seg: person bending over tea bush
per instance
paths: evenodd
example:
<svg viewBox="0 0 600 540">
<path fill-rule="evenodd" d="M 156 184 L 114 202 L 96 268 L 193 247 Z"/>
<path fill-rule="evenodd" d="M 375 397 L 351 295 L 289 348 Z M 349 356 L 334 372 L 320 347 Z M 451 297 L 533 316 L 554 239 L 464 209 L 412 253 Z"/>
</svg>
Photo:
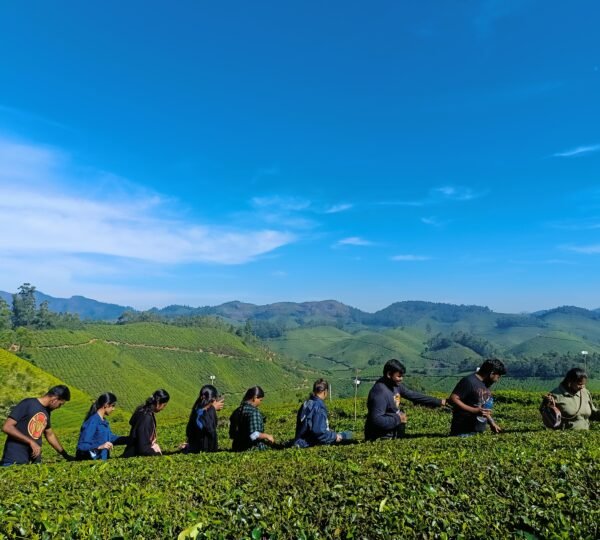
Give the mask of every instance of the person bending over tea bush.
<svg viewBox="0 0 600 540">
<path fill-rule="evenodd" d="M 157 442 L 156 419 L 155 414 L 160 412 L 167 406 L 170 396 L 166 390 L 160 389 L 154 392 L 152 396 L 148 398 L 144 404 L 139 406 L 134 412 L 129 422 L 131 427 L 128 444 L 124 452 L 123 457 L 145 456 L 153 456 L 162 455 L 161 449 Z"/>
<path fill-rule="evenodd" d="M 70 400 L 70 389 L 64 385 L 58 385 L 49 389 L 45 395 L 39 398 L 25 398 L 12 409 L 3 425 L 2 430 L 7 436 L 0 465 L 5 466 L 16 464 L 41 463 L 42 457 L 42 435 L 44 435 L 49 444 L 62 456 L 68 460 L 74 459 L 64 449 L 51 427 L 51 412 L 57 409 Z"/>
<path fill-rule="evenodd" d="M 267 443 L 272 445 L 275 441 L 273 436 L 264 432 L 264 428 L 265 418 L 258 409 L 262 402 L 265 395 L 263 390 L 259 385 L 248 389 L 245 394 L 241 404 L 232 414 L 230 418 L 230 423 L 229 434 L 232 441 L 232 451 L 259 450 L 264 450 L 268 448 Z"/>
<path fill-rule="evenodd" d="M 553 390 L 549 394 L 560 411 L 561 417 L 560 429 L 587 430 L 590 428 L 590 420 L 600 420 L 600 412 L 593 403 L 591 395 L 586 386 L 588 378 L 587 374 L 582 368 L 572 368 L 566 374 L 563 380 L 559 386 Z"/>
<path fill-rule="evenodd" d="M 485 431 L 488 424 L 494 433 L 499 433 L 501 429 L 492 418 L 491 413 L 493 402 L 490 387 L 500 379 L 506 372 L 504 364 L 498 359 L 487 359 L 476 372 L 460 380 L 451 393 L 450 401 L 453 406 L 453 412 L 450 435 L 455 436 L 468 436 Z"/>
<path fill-rule="evenodd" d="M 406 370 L 403 364 L 396 359 L 391 359 L 384 365 L 383 375 L 374 385 L 370 391 L 367 400 L 367 407 L 368 411 L 365 426 L 365 440 L 370 441 L 382 438 L 387 439 L 398 438 L 404 436 L 407 419 L 407 415 L 400 409 L 401 398 L 405 398 L 414 403 L 432 408 L 445 406 L 446 400 L 433 397 L 408 389 L 402 383 Z"/>
<path fill-rule="evenodd" d="M 219 393 L 215 387 L 211 385 L 205 385 L 201 389 L 198 397 L 192 408 L 186 429 L 187 441 L 187 447 L 183 450 L 188 453 L 210 452 L 214 452 L 218 450 L 217 426 L 217 416 L 216 412 L 222 410 L 224 403 L 224 399 L 219 397 Z"/>
<path fill-rule="evenodd" d="M 328 412 L 324 401 L 328 394 L 329 385 L 327 381 L 323 379 L 319 379 L 314 383 L 312 393 L 307 400 L 300 407 L 297 414 L 296 430 L 293 445 L 300 448 L 338 443 L 351 438 L 351 434 L 347 432 L 337 433 L 329 429 L 328 416 Z"/>
<path fill-rule="evenodd" d="M 123 445 L 128 443 L 128 437 L 120 437 L 111 432 L 108 420 L 105 418 L 112 413 L 116 406 L 117 399 L 115 395 L 109 392 L 100 395 L 90 408 L 82 425 L 77 446 L 76 457 L 79 460 L 94 460 L 98 459 L 105 460 L 109 458 L 110 452 L 114 445 Z"/>
</svg>

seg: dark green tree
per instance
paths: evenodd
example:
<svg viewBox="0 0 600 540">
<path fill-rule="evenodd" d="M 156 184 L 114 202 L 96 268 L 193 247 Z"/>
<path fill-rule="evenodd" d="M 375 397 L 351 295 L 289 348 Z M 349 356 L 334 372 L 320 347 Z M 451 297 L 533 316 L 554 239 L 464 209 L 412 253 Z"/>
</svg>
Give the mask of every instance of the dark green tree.
<svg viewBox="0 0 600 540">
<path fill-rule="evenodd" d="M 12 317 L 13 328 L 25 327 L 33 325 L 35 320 L 36 314 L 35 286 L 33 286 L 28 283 L 25 283 L 19 287 L 19 293 L 13 294 Z"/>
<path fill-rule="evenodd" d="M 11 330 L 11 312 L 10 308 L 8 304 L 5 300 L 0 298 L 0 331 L 5 330 Z"/>
<path fill-rule="evenodd" d="M 33 324 L 37 329 L 46 329 L 53 328 L 57 325 L 55 323 L 56 315 L 49 310 L 49 305 L 47 301 L 43 301 L 40 305 L 38 310 L 37 310 Z"/>
</svg>

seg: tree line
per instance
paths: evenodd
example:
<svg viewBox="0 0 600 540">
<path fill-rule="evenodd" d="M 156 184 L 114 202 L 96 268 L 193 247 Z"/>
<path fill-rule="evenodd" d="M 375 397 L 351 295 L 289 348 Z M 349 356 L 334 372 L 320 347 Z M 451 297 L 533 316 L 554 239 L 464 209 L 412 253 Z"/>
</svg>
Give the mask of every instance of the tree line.
<svg viewBox="0 0 600 540">
<path fill-rule="evenodd" d="M 18 292 L 12 295 L 12 305 L 8 304 L 4 299 L 0 298 L 0 331 L 15 331 L 21 328 L 41 330 L 58 328 L 79 329 L 83 326 L 77 314 L 67 313 L 57 313 L 50 310 L 48 302 L 44 301 L 38 305 L 35 297 L 36 287 L 28 283 L 25 283 L 19 287 Z"/>
</svg>

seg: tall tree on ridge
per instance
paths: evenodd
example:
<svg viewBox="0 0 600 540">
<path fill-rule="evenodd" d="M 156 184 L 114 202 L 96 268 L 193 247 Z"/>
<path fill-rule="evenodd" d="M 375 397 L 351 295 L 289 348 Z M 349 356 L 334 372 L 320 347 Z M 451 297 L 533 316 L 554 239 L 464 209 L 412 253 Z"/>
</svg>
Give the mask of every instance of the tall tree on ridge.
<svg viewBox="0 0 600 540">
<path fill-rule="evenodd" d="M 5 330 L 9 330 L 11 327 L 11 313 L 10 308 L 8 304 L 4 299 L 0 298 L 0 331 Z"/>
<path fill-rule="evenodd" d="M 35 287 L 28 283 L 25 283 L 19 287 L 19 292 L 13 295 L 12 318 L 13 328 L 15 328 L 26 326 L 30 326 L 35 323 L 36 313 Z"/>
</svg>

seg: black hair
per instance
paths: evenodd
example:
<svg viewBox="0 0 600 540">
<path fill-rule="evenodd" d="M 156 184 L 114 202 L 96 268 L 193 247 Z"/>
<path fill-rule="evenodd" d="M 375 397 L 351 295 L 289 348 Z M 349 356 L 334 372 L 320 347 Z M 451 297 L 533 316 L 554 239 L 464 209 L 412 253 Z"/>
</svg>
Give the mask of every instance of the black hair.
<svg viewBox="0 0 600 540">
<path fill-rule="evenodd" d="M 567 372 L 561 384 L 564 386 L 572 382 L 579 382 L 584 379 L 588 379 L 588 376 L 584 369 L 578 367 L 574 367 Z"/>
<path fill-rule="evenodd" d="M 395 359 L 391 359 L 386 362 L 383 369 L 383 374 L 385 378 L 388 374 L 392 374 L 398 372 L 402 375 L 404 375 L 406 371 L 405 367 L 399 360 Z"/>
<path fill-rule="evenodd" d="M 248 401 L 249 401 L 255 398 L 264 398 L 265 394 L 263 390 L 260 386 L 255 386 L 250 388 L 249 388 L 244 395 L 243 400 L 242 398 L 242 403 Z"/>
<path fill-rule="evenodd" d="M 51 388 L 46 392 L 45 396 L 52 396 L 56 397 L 61 400 L 70 401 L 71 397 L 69 388 L 65 385 L 56 385 Z"/>
<path fill-rule="evenodd" d="M 218 389 L 212 385 L 206 385 L 201 388 L 198 397 L 193 406 L 194 410 L 205 407 L 219 397 Z"/>
<path fill-rule="evenodd" d="M 313 394 L 318 394 L 324 391 L 329 389 L 329 385 L 327 381 L 325 379 L 321 378 L 317 380 L 316 380 L 313 385 Z"/>
<path fill-rule="evenodd" d="M 100 395 L 90 408 L 85 418 L 85 420 L 89 419 L 92 416 L 100 409 L 107 404 L 111 405 L 116 403 L 117 399 L 114 393 L 107 392 Z"/>
<path fill-rule="evenodd" d="M 219 396 L 218 390 L 212 385 L 205 385 L 200 390 L 199 395 L 194 404 L 191 410 L 186 429 L 186 434 L 189 443 L 195 436 L 198 430 L 196 422 L 198 411 L 217 399 Z"/>
<path fill-rule="evenodd" d="M 136 412 L 140 412 L 147 413 L 153 412 L 154 407 L 159 404 L 167 403 L 169 401 L 170 397 L 169 393 L 163 389 L 157 389 L 145 402 L 145 403 L 137 407 Z"/>
<path fill-rule="evenodd" d="M 496 358 L 492 358 L 484 361 L 482 365 L 479 368 L 477 373 L 483 377 L 486 377 L 493 374 L 505 375 L 507 371 L 502 361 Z"/>
</svg>

